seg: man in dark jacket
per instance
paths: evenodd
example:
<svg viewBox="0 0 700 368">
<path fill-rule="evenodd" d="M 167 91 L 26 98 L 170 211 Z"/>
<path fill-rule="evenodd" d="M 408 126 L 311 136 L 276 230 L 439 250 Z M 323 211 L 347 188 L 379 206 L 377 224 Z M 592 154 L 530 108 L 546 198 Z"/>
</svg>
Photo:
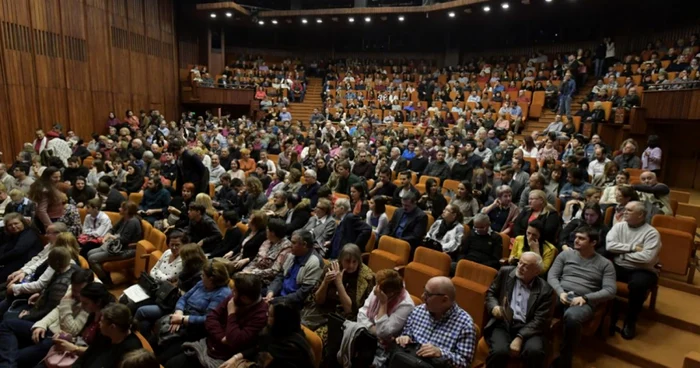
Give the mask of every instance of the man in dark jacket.
<svg viewBox="0 0 700 368">
<path fill-rule="evenodd" d="M 359 177 L 363 177 L 366 179 L 374 179 L 375 166 L 368 160 L 369 153 L 366 151 L 360 151 L 358 154 L 358 160 L 355 164 L 352 169 L 352 174 L 353 174 Z"/>
<path fill-rule="evenodd" d="M 392 196 L 391 201 L 391 205 L 396 206 L 401 206 L 401 200 L 402 196 L 409 192 L 414 194 L 416 198 L 420 198 L 420 192 L 412 185 L 411 180 L 411 176 L 412 176 L 410 171 L 406 171 L 399 173 L 398 178 L 399 178 L 400 186 L 395 189 Z"/>
<path fill-rule="evenodd" d="M 381 236 L 385 235 L 406 241 L 410 244 L 412 252 L 419 246 L 427 231 L 427 225 L 428 217 L 421 209 L 417 207 L 417 196 L 410 192 L 405 194 L 401 197 L 402 207 L 396 210 L 389 224 L 382 231 L 379 235 Z"/>
<path fill-rule="evenodd" d="M 408 162 L 405 158 L 401 156 L 401 150 L 397 147 L 392 147 L 390 154 L 390 160 L 388 164 L 392 171 L 399 173 L 407 170 L 408 166 Z"/>
<path fill-rule="evenodd" d="M 473 222 L 473 229 L 463 241 L 463 248 L 458 258 L 464 259 L 484 265 L 498 270 L 500 267 L 500 260 L 503 254 L 503 240 L 499 233 L 490 230 L 491 222 L 488 215 L 481 213 L 475 216 Z"/>
<path fill-rule="evenodd" d="M 193 196 L 200 193 L 208 193 L 209 185 L 209 172 L 200 159 L 186 149 L 184 142 L 180 139 L 175 139 L 170 143 L 169 150 L 177 156 L 176 163 L 177 167 L 176 178 L 176 184 L 175 193 L 181 193 L 184 184 L 191 181 L 195 186 L 195 192 Z"/>
<path fill-rule="evenodd" d="M 307 169 L 304 173 L 304 184 L 299 188 L 298 195 L 302 198 L 307 198 L 310 202 L 309 206 L 312 210 L 316 206 L 318 199 L 318 189 L 320 188 L 320 184 L 317 181 L 317 173 L 311 169 Z"/>
<path fill-rule="evenodd" d="M 484 328 L 484 335 L 490 349 L 486 362 L 487 366 L 500 367 L 507 366 L 512 354 L 518 354 L 526 367 L 543 367 L 546 356 L 544 332 L 549 328 L 550 313 L 553 291 L 551 286 L 543 279 L 538 277 L 543 267 L 542 258 L 534 252 L 526 252 L 522 254 L 517 268 L 510 266 L 501 268 L 487 292 L 486 299 L 486 309 L 491 318 Z"/>
<path fill-rule="evenodd" d="M 346 159 L 337 164 L 336 169 L 337 174 L 339 179 L 336 187 L 333 191 L 344 194 L 350 195 L 350 188 L 355 184 L 361 182 L 359 178 L 355 175 L 351 173 L 350 168 L 351 170 L 350 164 Z"/>
<path fill-rule="evenodd" d="M 446 152 L 442 149 L 437 152 L 436 156 L 436 160 L 428 164 L 428 165 L 423 172 L 423 175 L 438 177 L 440 180 L 440 184 L 444 183 L 445 180 L 449 178 L 450 172 L 450 167 L 445 161 Z"/>
<path fill-rule="evenodd" d="M 450 179 L 458 181 L 471 180 L 473 175 L 473 169 L 472 165 L 467 161 L 468 153 L 464 149 L 456 154 L 457 161 L 453 165 L 451 169 L 450 175 Z"/>
<path fill-rule="evenodd" d="M 217 224 L 210 216 L 206 214 L 206 210 L 203 205 L 192 203 L 189 207 L 188 216 L 190 221 L 187 230 L 187 234 L 193 243 L 197 243 L 203 249 L 205 253 L 211 253 L 214 249 L 222 239 L 222 234 Z"/>
<path fill-rule="evenodd" d="M 382 167 L 380 171 L 378 179 L 374 186 L 369 193 L 369 198 L 376 196 L 381 196 L 385 198 L 387 203 L 389 203 L 397 187 L 391 180 L 392 176 L 392 170 L 388 167 Z"/>
<path fill-rule="evenodd" d="M 355 215 L 351 211 L 349 199 L 341 198 L 335 201 L 333 209 L 335 217 L 339 220 L 335 233 L 330 241 L 326 242 L 325 247 L 328 254 L 328 258 L 333 259 L 338 258 L 340 251 L 345 244 L 355 243 L 363 252 L 371 236 L 372 227 L 361 218 Z"/>
</svg>

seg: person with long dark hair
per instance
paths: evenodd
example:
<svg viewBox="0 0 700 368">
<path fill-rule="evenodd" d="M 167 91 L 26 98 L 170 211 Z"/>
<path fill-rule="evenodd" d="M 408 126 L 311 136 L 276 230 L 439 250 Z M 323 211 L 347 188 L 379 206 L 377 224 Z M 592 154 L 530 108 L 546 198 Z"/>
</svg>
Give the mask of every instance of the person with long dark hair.
<svg viewBox="0 0 700 368">
<path fill-rule="evenodd" d="M 54 222 L 58 221 L 64 214 L 64 205 L 60 196 L 61 192 L 58 188 L 58 184 L 61 180 L 61 173 L 58 168 L 51 166 L 45 169 L 40 178 L 31 185 L 28 195 L 29 199 L 37 203 L 36 217 L 38 221 L 36 223 L 42 232 Z"/>
<path fill-rule="evenodd" d="M 443 211 L 447 205 L 447 201 L 442 194 L 440 188 L 435 179 L 429 178 L 425 183 L 425 193 L 418 199 L 418 206 L 423 210 L 432 215 L 434 219 L 438 219 L 443 213 Z"/>
<path fill-rule="evenodd" d="M 574 250 L 574 243 L 576 235 L 576 230 L 581 227 L 587 225 L 600 233 L 600 239 L 596 242 L 595 251 L 602 255 L 606 255 L 605 243 L 606 245 L 606 237 L 609 227 L 604 224 L 604 216 L 601 211 L 600 205 L 596 203 L 587 203 L 583 208 L 583 214 L 582 218 L 577 218 L 568 223 L 562 230 L 559 236 L 561 240 L 558 247 L 559 252 L 563 251 Z"/>
<path fill-rule="evenodd" d="M 534 220 L 528 224 L 525 236 L 524 234 L 516 237 L 509 257 L 508 262 L 512 264 L 525 252 L 534 252 L 542 257 L 544 265 L 542 271 L 542 275 L 546 274 L 555 258 L 556 250 L 555 246 L 544 238 L 543 234 L 544 234 L 545 225 L 543 221 L 539 220 Z"/>
</svg>

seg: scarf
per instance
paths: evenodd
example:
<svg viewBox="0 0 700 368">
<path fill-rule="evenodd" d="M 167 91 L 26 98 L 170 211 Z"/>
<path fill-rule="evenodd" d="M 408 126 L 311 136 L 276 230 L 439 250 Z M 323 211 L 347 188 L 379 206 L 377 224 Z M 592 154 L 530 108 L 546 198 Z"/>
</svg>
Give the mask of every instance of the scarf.
<svg viewBox="0 0 700 368">
<path fill-rule="evenodd" d="M 448 232 L 454 228 L 458 223 L 459 222 L 455 221 L 454 220 L 452 224 L 447 224 L 447 223 L 443 218 L 439 226 L 438 231 L 435 235 L 436 240 L 437 239 L 442 239 L 445 235 Z"/>
<path fill-rule="evenodd" d="M 388 301 L 387 310 L 387 315 L 390 316 L 396 309 L 400 302 L 404 300 L 407 292 L 405 287 L 396 297 Z M 371 302 L 369 307 L 367 313 L 368 318 L 372 321 L 374 321 L 379 309 L 380 304 L 379 303 L 379 298 L 375 297 Z"/>
</svg>

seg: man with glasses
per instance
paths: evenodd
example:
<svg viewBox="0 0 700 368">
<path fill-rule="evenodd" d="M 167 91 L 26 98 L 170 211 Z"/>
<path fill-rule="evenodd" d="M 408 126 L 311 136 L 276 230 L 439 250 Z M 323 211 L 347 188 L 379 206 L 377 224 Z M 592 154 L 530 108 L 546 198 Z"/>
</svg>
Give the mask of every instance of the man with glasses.
<svg viewBox="0 0 700 368">
<path fill-rule="evenodd" d="M 315 207 L 315 213 L 303 228 L 303 230 L 307 230 L 313 234 L 316 251 L 317 249 L 319 253 L 323 252 L 323 247 L 326 242 L 331 240 L 335 232 L 337 225 L 332 215 L 332 203 L 328 200 L 321 197 Z"/>
<path fill-rule="evenodd" d="M 458 261 L 464 259 L 484 265 L 498 270 L 500 267 L 500 260 L 503 255 L 503 240 L 499 233 L 491 230 L 491 220 L 487 214 L 481 213 L 475 216 L 473 220 L 473 230 L 469 232 L 469 235 L 465 237 L 463 242 L 462 253 L 458 255 Z M 454 263 L 455 268 L 457 263 Z"/>
<path fill-rule="evenodd" d="M 396 343 L 404 348 L 407 344 L 415 343 L 421 345 L 415 354 L 422 359 L 434 359 L 444 362 L 453 367 L 465 368 L 470 366 L 473 358 L 476 346 L 476 330 L 471 316 L 455 303 L 456 290 L 451 280 L 443 276 L 437 276 L 430 279 L 426 284 L 422 297 L 424 303 L 414 309 L 408 317 L 401 336 L 396 339 Z"/>
<path fill-rule="evenodd" d="M 542 367 L 546 358 L 545 339 L 544 334 L 548 329 L 553 290 L 544 279 L 538 277 L 543 269 L 543 262 L 541 256 L 533 252 L 525 252 L 521 256 L 517 267 L 509 266 L 501 268 L 487 292 L 486 299 L 486 308 L 491 317 L 484 329 L 484 335 L 490 349 L 486 362 L 489 367 L 506 367 L 512 354 L 520 357 L 526 367 Z"/>
</svg>

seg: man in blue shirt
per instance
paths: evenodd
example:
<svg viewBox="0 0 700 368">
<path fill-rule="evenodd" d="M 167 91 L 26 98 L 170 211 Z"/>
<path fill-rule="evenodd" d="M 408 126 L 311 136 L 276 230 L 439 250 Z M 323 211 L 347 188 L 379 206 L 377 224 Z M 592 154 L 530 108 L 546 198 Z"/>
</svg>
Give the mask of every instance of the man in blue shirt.
<svg viewBox="0 0 700 368">
<path fill-rule="evenodd" d="M 560 87 L 559 112 L 562 115 L 566 115 L 570 119 L 572 119 L 571 110 L 571 104 L 573 96 L 576 90 L 576 83 L 571 77 L 571 73 L 566 73 L 563 81 Z"/>
<path fill-rule="evenodd" d="M 283 272 L 277 275 L 268 288 L 265 300 L 272 303 L 287 302 L 297 306 L 301 309 L 305 301 L 321 278 L 324 263 L 322 258 L 314 252 L 314 245 L 313 236 L 309 231 L 301 229 L 294 232 L 291 238 L 291 253 L 286 259 L 283 266 Z"/>
<path fill-rule="evenodd" d="M 286 108 L 282 108 L 282 111 L 279 113 L 279 117 L 280 121 L 291 121 L 292 119 L 291 113 L 288 112 Z"/>
<path fill-rule="evenodd" d="M 415 308 L 408 317 L 401 336 L 396 339 L 396 343 L 403 347 L 411 343 L 417 343 L 422 346 L 416 352 L 418 357 L 444 360 L 451 366 L 461 368 L 470 367 L 476 347 L 476 330 L 471 316 L 455 303 L 456 290 L 451 280 L 445 276 L 432 277 L 427 283 L 422 295 L 423 304 Z"/>
</svg>

